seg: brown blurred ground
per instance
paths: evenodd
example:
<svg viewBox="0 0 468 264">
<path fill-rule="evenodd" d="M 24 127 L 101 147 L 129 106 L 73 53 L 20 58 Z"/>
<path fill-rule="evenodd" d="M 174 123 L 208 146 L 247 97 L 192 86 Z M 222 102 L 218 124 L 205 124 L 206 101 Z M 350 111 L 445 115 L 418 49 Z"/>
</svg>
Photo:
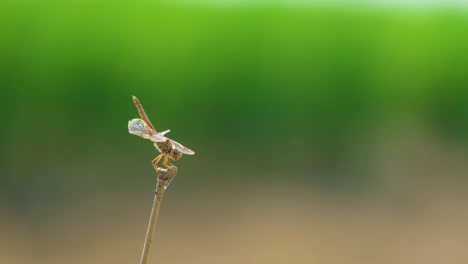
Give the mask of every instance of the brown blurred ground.
<svg viewBox="0 0 468 264">
<path fill-rule="evenodd" d="M 285 191 L 279 186 L 250 186 L 249 191 L 240 195 L 209 192 L 209 196 L 194 192 L 185 195 L 183 199 L 175 200 L 176 184 L 169 191 L 163 204 L 155 242 L 150 263 L 409 263 L 467 263 L 468 225 L 468 210 L 462 201 L 467 196 L 431 188 L 431 197 L 422 199 L 417 192 L 403 199 L 390 195 L 367 196 L 351 201 L 339 201 L 324 193 L 312 192 L 299 186 L 289 185 Z M 142 196 L 112 197 L 94 197 L 92 202 L 78 203 L 62 212 L 61 216 L 49 222 L 33 225 L 2 210 L 0 221 L 0 252 L 2 263 L 138 263 L 150 207 L 142 198 L 152 199 L 150 191 Z"/>
</svg>

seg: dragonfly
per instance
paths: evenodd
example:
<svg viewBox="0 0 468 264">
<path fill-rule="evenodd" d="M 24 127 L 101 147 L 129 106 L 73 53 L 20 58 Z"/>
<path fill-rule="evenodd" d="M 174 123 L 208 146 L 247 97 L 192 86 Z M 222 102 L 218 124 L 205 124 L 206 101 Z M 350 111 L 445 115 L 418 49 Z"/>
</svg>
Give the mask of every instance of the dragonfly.
<svg viewBox="0 0 468 264">
<path fill-rule="evenodd" d="M 145 112 L 142 105 L 137 97 L 133 96 L 133 101 L 139 113 L 140 118 L 131 119 L 128 123 L 128 129 L 130 134 L 136 135 L 145 139 L 152 141 L 157 150 L 161 153 L 151 162 L 155 170 L 158 171 L 158 167 L 157 166 L 161 159 L 164 157 L 163 165 L 168 169 L 171 165 L 169 159 L 176 161 L 180 159 L 183 154 L 194 155 L 195 153 L 194 151 L 173 140 L 166 137 L 165 135 L 171 131 L 167 130 L 161 132 L 157 132 Z"/>
</svg>

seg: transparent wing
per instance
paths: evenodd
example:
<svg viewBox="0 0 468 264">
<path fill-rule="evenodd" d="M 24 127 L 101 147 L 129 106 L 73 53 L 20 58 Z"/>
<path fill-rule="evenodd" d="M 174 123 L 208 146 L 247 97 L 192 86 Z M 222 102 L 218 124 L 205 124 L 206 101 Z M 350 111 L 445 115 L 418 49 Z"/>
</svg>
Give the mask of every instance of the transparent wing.
<svg viewBox="0 0 468 264">
<path fill-rule="evenodd" d="M 136 135 L 146 139 L 150 139 L 150 135 L 152 131 L 152 130 L 142 119 L 136 118 L 131 120 L 128 123 L 128 129 L 130 134 Z"/>
<path fill-rule="evenodd" d="M 174 144 L 172 145 L 181 152 L 188 155 L 194 155 L 195 153 L 194 151 L 186 147 L 185 147 L 181 144 L 173 140 L 170 141 Z"/>
<path fill-rule="evenodd" d="M 157 133 L 162 136 L 164 136 L 166 134 L 170 132 L 170 130 L 167 130 Z"/>
<path fill-rule="evenodd" d="M 164 142 L 168 139 L 159 133 L 156 134 L 153 134 L 149 139 L 154 142 Z"/>
</svg>

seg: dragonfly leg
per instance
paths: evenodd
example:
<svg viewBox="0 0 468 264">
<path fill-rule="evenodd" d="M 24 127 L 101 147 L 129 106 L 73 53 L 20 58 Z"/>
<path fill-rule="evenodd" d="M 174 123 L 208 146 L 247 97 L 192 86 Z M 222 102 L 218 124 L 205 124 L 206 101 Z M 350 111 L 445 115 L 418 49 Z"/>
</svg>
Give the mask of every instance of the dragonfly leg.
<svg viewBox="0 0 468 264">
<path fill-rule="evenodd" d="M 156 172 L 158 171 L 158 167 L 157 166 L 161 159 L 164 155 L 165 154 L 161 154 L 159 155 L 154 159 L 151 161 L 151 163 L 156 171 Z"/>
<path fill-rule="evenodd" d="M 167 168 L 168 168 L 173 165 L 169 163 L 169 160 L 167 155 L 165 155 L 165 160 L 164 158 L 163 165 Z"/>
</svg>

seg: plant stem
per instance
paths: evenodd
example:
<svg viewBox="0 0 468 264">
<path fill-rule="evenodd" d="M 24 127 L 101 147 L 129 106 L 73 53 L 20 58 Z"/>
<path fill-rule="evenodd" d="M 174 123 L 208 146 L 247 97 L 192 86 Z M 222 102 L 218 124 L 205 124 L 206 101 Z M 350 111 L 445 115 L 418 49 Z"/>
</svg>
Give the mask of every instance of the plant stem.
<svg viewBox="0 0 468 264">
<path fill-rule="evenodd" d="M 152 208 L 145 241 L 141 258 L 140 264 L 147 264 L 151 247 L 154 237 L 155 230 L 162 198 L 167 187 L 169 182 L 177 175 L 178 170 L 176 166 L 172 165 L 166 168 L 155 168 L 157 175 L 157 184 Z"/>
<path fill-rule="evenodd" d="M 147 264 L 151 247 L 153 240 L 157 222 L 159 210 L 167 181 L 168 180 L 160 180 L 158 176 L 157 186 L 154 199 L 149 222 L 142 254 L 140 264 Z"/>
</svg>

